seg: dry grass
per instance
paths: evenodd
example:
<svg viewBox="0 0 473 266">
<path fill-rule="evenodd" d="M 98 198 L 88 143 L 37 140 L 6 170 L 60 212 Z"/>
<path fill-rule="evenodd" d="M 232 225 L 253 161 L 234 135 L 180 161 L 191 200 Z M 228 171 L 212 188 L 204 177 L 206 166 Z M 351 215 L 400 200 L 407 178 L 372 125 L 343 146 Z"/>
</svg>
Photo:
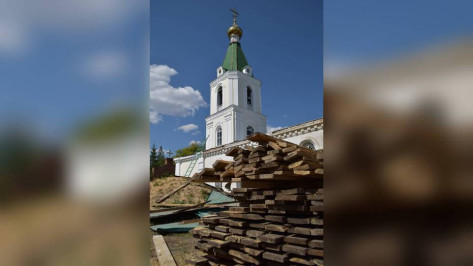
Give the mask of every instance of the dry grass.
<svg viewBox="0 0 473 266">
<path fill-rule="evenodd" d="M 175 234 L 165 235 L 164 238 L 175 260 L 178 265 L 186 265 L 185 261 L 200 256 L 204 254 L 201 251 L 195 250 L 194 246 L 197 239 L 194 239 L 190 233 L 183 234 Z M 204 202 L 212 190 L 208 187 L 204 187 L 198 184 L 191 183 L 189 185 L 177 192 L 169 198 L 162 202 L 166 204 L 195 204 Z M 150 209 L 152 210 L 159 209 L 153 206 L 158 199 L 182 185 L 188 182 L 189 178 L 177 177 L 168 177 L 164 178 L 159 178 L 150 182 Z M 159 266 L 152 238 L 155 232 L 150 231 L 150 266 Z"/>
<path fill-rule="evenodd" d="M 177 192 L 169 198 L 161 203 L 168 204 L 195 204 L 204 202 L 207 198 L 211 190 L 198 184 L 191 183 L 189 185 Z M 156 200 L 169 193 L 175 189 L 189 181 L 189 178 L 177 177 L 167 177 L 165 178 L 159 178 L 154 180 L 150 182 L 150 206 L 151 210 L 157 209 L 153 205 L 155 204 Z"/>
</svg>

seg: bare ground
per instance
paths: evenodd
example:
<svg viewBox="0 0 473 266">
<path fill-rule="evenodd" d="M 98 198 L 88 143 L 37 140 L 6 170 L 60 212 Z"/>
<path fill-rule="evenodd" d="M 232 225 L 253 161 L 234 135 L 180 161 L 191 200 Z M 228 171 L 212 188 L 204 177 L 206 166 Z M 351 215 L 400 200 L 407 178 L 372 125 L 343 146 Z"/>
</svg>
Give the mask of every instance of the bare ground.
<svg viewBox="0 0 473 266">
<path fill-rule="evenodd" d="M 207 187 L 203 186 L 199 184 L 192 183 L 180 190 L 161 203 L 168 204 L 195 204 L 204 202 L 207 198 L 211 191 L 211 189 Z M 159 178 L 154 180 L 150 182 L 150 209 L 154 210 L 159 208 L 153 207 L 157 200 L 163 196 L 189 181 L 189 178 L 177 177 L 168 177 L 164 178 Z"/>
<path fill-rule="evenodd" d="M 189 232 L 184 234 L 174 234 L 164 235 L 164 238 L 175 260 L 178 265 L 186 265 L 186 260 L 203 255 L 202 251 L 195 250 L 194 246 L 197 239 L 193 238 Z M 162 202 L 166 204 L 195 204 L 204 202 L 212 190 L 210 188 L 192 183 L 177 192 L 169 198 Z M 177 177 L 167 177 L 165 178 L 159 178 L 150 182 L 150 210 L 160 209 L 153 206 L 158 199 L 189 181 L 189 178 Z M 157 260 L 156 253 L 152 239 L 152 235 L 158 234 L 150 230 L 150 266 L 158 266 L 159 264 Z"/>
<path fill-rule="evenodd" d="M 191 233 L 183 233 L 181 234 L 174 234 L 164 235 L 164 238 L 168 247 L 171 252 L 174 259 L 178 265 L 188 265 L 185 261 L 204 255 L 201 251 L 195 249 L 194 247 L 197 239 L 192 237 Z M 159 266 L 154 245 L 152 241 L 152 235 L 157 234 L 151 231 L 151 235 L 150 239 L 151 243 L 150 253 L 150 266 Z"/>
</svg>

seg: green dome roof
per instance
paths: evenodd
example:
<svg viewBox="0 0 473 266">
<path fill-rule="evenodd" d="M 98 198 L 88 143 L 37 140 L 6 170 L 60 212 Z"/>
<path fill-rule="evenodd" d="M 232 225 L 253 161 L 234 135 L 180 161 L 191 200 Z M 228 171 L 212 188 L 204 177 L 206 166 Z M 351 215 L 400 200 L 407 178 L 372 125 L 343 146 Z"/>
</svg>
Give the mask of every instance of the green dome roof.
<svg viewBox="0 0 473 266">
<path fill-rule="evenodd" d="M 233 42 L 229 44 L 229 45 L 222 67 L 223 68 L 228 71 L 232 71 L 236 70 L 241 71 L 248 65 L 248 63 L 242 50 L 239 42 Z"/>
</svg>

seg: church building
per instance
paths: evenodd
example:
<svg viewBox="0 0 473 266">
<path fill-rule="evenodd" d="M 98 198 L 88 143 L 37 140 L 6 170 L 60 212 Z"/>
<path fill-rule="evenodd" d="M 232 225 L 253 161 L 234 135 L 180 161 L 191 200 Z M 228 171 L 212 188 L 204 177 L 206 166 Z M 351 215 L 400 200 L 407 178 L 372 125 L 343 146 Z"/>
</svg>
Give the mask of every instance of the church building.
<svg viewBox="0 0 473 266">
<path fill-rule="evenodd" d="M 229 45 L 222 65 L 216 69 L 216 79 L 210 82 L 210 114 L 206 119 L 206 136 L 205 151 L 191 156 L 175 158 L 175 176 L 191 176 L 206 167 L 210 168 L 216 160 L 225 160 L 232 161 L 233 157 L 229 157 L 224 154 L 235 146 L 241 147 L 253 144 L 245 140 L 247 136 L 257 132 L 266 133 L 266 117 L 263 113 L 261 101 L 262 93 L 262 82 L 254 77 L 252 68 L 249 64 L 244 54 L 240 43 L 243 33 L 242 29 L 236 24 L 236 16 L 234 16 L 233 24 L 228 30 Z M 319 118 L 300 124 L 273 131 L 269 135 L 313 149 L 323 149 L 323 119 Z M 215 186 L 221 187 L 221 183 L 211 183 Z"/>
</svg>

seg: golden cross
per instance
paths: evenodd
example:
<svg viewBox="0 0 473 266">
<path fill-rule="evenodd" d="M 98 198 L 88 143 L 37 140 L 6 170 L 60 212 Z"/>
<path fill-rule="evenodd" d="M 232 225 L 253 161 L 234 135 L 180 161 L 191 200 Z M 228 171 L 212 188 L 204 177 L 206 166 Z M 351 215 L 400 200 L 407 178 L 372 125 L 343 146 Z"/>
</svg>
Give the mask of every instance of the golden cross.
<svg viewBox="0 0 473 266">
<path fill-rule="evenodd" d="M 236 23 L 236 18 L 239 14 L 236 10 L 235 8 L 229 10 L 233 13 L 233 21 L 235 25 Z"/>
</svg>

